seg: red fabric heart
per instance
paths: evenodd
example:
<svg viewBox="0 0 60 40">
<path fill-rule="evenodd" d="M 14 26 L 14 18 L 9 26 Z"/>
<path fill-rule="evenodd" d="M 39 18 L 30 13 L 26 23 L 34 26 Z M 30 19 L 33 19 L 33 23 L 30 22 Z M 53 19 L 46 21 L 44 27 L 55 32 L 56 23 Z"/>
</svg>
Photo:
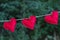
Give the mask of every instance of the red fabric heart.
<svg viewBox="0 0 60 40">
<path fill-rule="evenodd" d="M 36 22 L 36 16 L 30 16 L 30 18 L 26 18 L 22 20 L 22 24 L 27 28 L 28 28 L 32 30 L 34 29 L 34 26 Z"/>
<path fill-rule="evenodd" d="M 48 24 L 53 24 L 57 25 L 58 23 L 58 11 L 52 11 L 52 15 L 48 15 L 44 17 L 45 22 L 50 23 Z"/>
<path fill-rule="evenodd" d="M 15 18 L 11 18 L 9 22 L 4 22 L 3 27 L 5 30 L 10 30 L 8 31 L 14 32 L 15 30 L 16 23 L 16 19 Z"/>
</svg>

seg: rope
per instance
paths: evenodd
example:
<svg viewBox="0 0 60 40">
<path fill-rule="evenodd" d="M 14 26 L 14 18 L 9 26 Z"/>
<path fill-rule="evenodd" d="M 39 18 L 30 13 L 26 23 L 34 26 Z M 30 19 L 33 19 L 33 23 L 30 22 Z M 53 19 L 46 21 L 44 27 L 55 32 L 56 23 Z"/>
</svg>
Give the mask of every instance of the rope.
<svg viewBox="0 0 60 40">
<path fill-rule="evenodd" d="M 43 17 L 43 16 L 52 15 L 50 14 L 46 14 L 44 15 L 36 16 L 36 18 Z M 11 20 L 9 20 L 0 20 L 0 22 L 7 22 Z M 17 21 L 22 20 L 23 20 L 23 18 L 21 19 L 16 19 Z M 58 12 L 59 14 L 60 12 L 60 11 Z"/>
</svg>

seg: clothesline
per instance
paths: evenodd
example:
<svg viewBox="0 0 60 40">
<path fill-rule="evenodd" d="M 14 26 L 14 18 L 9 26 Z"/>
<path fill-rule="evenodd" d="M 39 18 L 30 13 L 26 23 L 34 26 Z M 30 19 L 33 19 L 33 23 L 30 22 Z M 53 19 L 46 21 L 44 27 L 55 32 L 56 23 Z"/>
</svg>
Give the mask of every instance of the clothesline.
<svg viewBox="0 0 60 40">
<path fill-rule="evenodd" d="M 41 16 L 36 16 L 36 18 L 42 17 L 47 15 L 51 15 L 51 12 L 50 14 L 40 15 Z M 0 22 L 7 22 L 11 20 L 9 20 L 0 20 Z M 16 19 L 17 21 L 22 20 L 23 20 L 23 18 L 21 19 Z M 60 11 L 57 12 L 60 13 Z"/>
</svg>

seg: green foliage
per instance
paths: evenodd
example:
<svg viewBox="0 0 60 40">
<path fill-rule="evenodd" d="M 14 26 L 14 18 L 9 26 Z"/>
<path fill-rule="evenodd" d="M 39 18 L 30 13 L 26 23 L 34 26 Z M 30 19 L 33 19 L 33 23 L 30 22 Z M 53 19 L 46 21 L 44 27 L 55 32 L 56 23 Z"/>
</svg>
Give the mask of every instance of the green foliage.
<svg viewBox="0 0 60 40">
<path fill-rule="evenodd" d="M 47 14 L 53 10 L 60 10 L 60 3 L 59 2 L 60 2 L 60 0 L 0 0 L 0 20 L 7 20 L 7 19 L 10 19 L 10 18 L 15 17 L 16 19 L 19 19 L 19 18 L 25 18 L 25 17 L 29 17 L 30 15 L 36 15 L 36 16 L 43 15 Z M 58 35 L 60 35 L 60 21 L 59 21 L 59 24 L 58 25 L 52 25 L 44 22 L 44 17 L 41 17 L 41 18 L 37 18 L 37 22 L 36 22 L 35 29 L 34 30 L 30 30 L 26 28 L 21 24 L 21 21 L 18 21 L 16 25 L 16 29 L 14 33 L 12 33 L 8 31 L 3 29 L 3 23 L 0 23 L 0 40 L 45 40 L 46 37 L 48 37 L 48 40 L 53 40 L 53 37 L 54 37 L 54 31 L 57 32 Z M 59 20 L 60 20 L 60 19 Z"/>
</svg>

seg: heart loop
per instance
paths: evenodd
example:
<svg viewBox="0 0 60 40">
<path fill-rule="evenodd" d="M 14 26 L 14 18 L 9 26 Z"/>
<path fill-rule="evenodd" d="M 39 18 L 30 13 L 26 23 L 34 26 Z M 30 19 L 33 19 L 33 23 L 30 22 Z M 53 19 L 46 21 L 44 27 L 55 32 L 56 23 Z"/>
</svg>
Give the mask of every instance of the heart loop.
<svg viewBox="0 0 60 40">
<path fill-rule="evenodd" d="M 8 31 L 14 32 L 15 30 L 16 23 L 16 19 L 15 18 L 11 18 L 9 22 L 4 22 L 3 27 L 5 30 L 10 30 Z"/>
<path fill-rule="evenodd" d="M 25 18 L 22 20 L 22 24 L 27 28 L 33 30 L 34 28 L 34 26 L 36 22 L 36 16 L 30 16 L 29 18 Z"/>
<path fill-rule="evenodd" d="M 57 25 L 58 23 L 58 11 L 52 11 L 52 15 L 48 15 L 44 17 L 45 22 L 48 22 L 46 23 Z"/>
</svg>

